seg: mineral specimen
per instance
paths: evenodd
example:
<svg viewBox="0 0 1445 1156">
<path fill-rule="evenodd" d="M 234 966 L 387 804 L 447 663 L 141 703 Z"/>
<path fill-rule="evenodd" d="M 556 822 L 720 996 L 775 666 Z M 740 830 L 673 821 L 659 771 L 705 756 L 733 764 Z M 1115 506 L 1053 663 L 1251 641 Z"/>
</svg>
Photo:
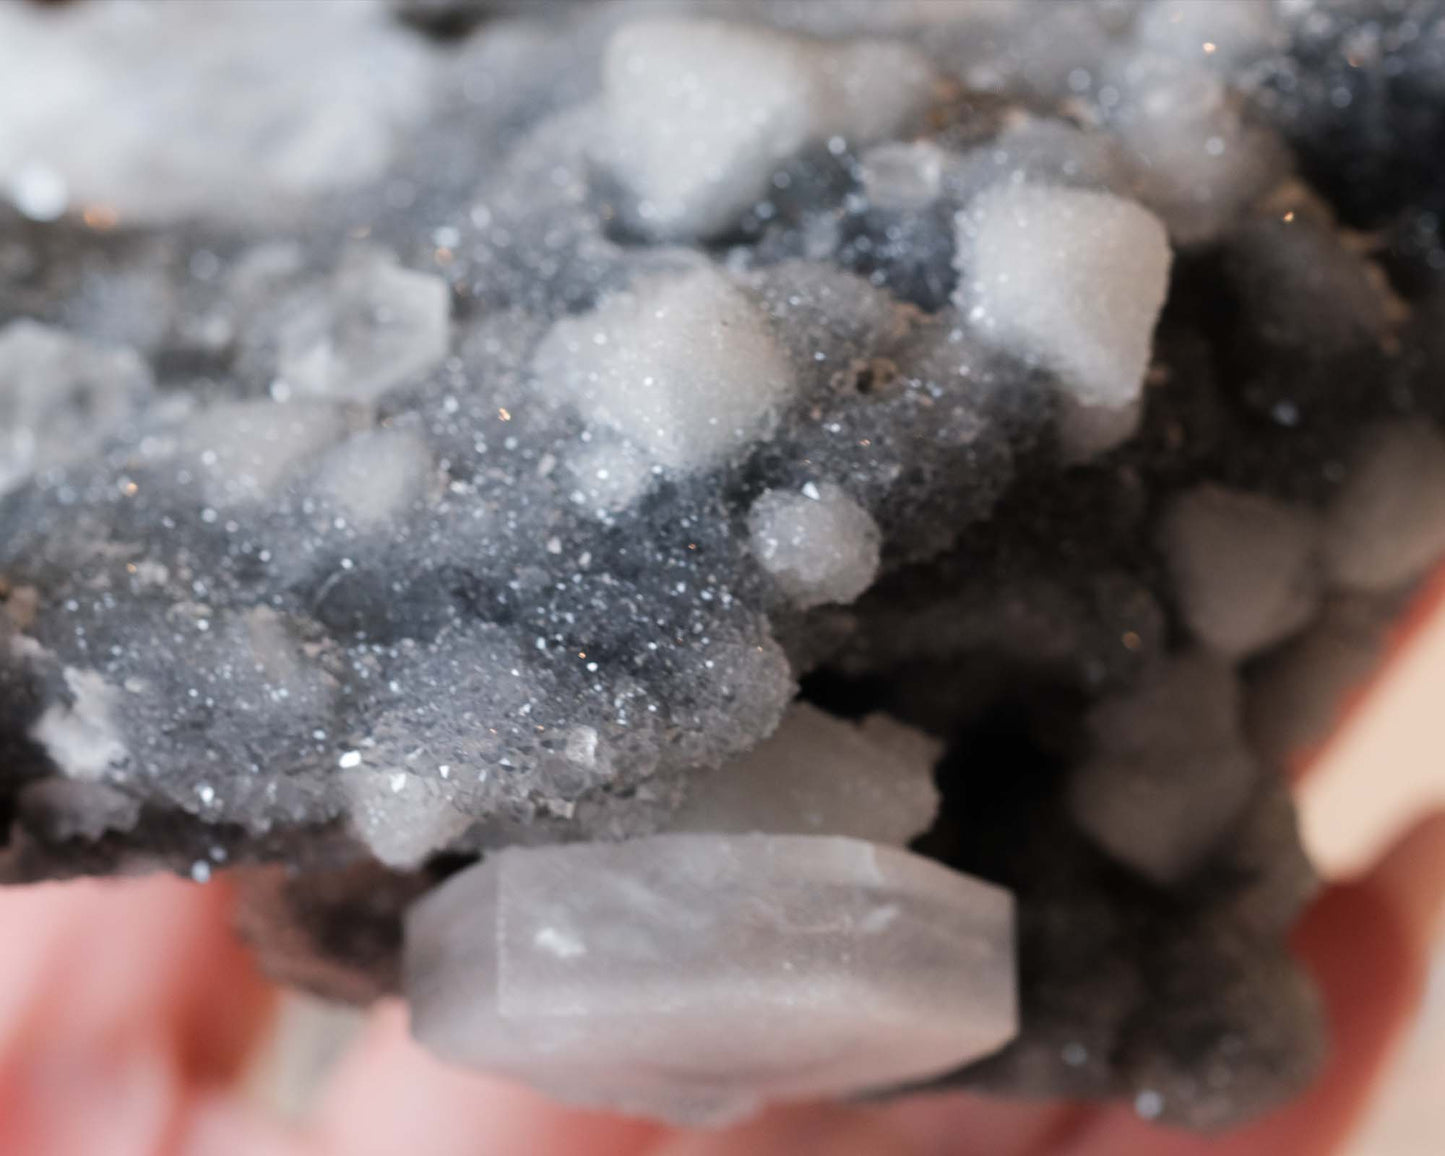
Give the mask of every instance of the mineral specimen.
<svg viewBox="0 0 1445 1156">
<path fill-rule="evenodd" d="M 466 0 L 285 4 L 80 1 L 0 6 L 0 357 L 0 880 L 153 869 L 234 873 L 245 932 L 275 975 L 349 1001 L 408 993 L 422 1037 L 451 1058 L 522 1074 L 557 1094 L 674 1115 L 733 1115 L 769 1098 L 958 1084 L 1013 1095 L 1118 1098 L 1176 1125 L 1223 1128 L 1304 1087 L 1323 1052 L 1318 1012 L 1284 937 L 1313 888 L 1283 781 L 1379 659 L 1391 624 L 1445 553 L 1444 15 L 1431 0 L 1073 0 L 1048 4 L 723 0 L 548 6 Z"/>
</svg>

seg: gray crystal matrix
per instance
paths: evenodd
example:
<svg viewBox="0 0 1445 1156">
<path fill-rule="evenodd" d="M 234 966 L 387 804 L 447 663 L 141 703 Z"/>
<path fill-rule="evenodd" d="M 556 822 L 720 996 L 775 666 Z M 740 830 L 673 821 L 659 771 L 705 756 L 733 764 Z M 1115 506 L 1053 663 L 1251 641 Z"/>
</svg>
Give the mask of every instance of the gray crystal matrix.
<svg viewBox="0 0 1445 1156">
<path fill-rule="evenodd" d="M 277 978 L 356 1003 L 403 990 L 403 953 L 424 1036 L 460 1007 L 478 1027 L 444 1047 L 569 1094 L 677 1112 L 679 1081 L 609 1087 L 595 1069 L 539 1067 L 535 987 L 509 1052 L 486 968 L 538 946 L 498 933 L 499 885 L 515 863 L 565 873 L 567 886 L 513 895 L 520 927 L 610 904 L 620 934 L 635 919 L 642 956 L 587 954 L 552 976 L 588 1007 L 578 1030 L 670 1059 L 681 1041 L 617 974 L 639 957 L 695 1034 L 719 1006 L 741 1024 L 700 1112 L 806 1090 L 807 1051 L 872 1037 L 825 1089 L 963 1086 L 1007 1095 L 1124 1100 L 1171 1124 L 1220 1129 L 1262 1113 L 1306 1086 L 1325 1051 L 1318 1006 L 1285 941 L 1315 882 L 1300 847 L 1283 774 L 1320 744 L 1445 550 L 1444 17 L 1432 0 L 982 3 L 719 0 L 539 5 L 448 0 L 307 2 L 270 17 L 248 0 L 0 5 L 0 882 L 161 869 L 236 880 L 242 928 Z M 748 982 L 787 958 L 821 888 L 850 916 L 809 975 L 892 1008 L 883 1023 L 790 1013 L 786 1032 L 745 1035 Z M 739 881 L 690 913 L 722 935 L 744 891 L 789 916 L 746 957 L 714 959 L 690 981 L 668 964 L 707 943 L 665 933 L 679 888 L 709 863 Z M 975 969 L 971 943 L 1003 970 L 1003 923 L 964 935 L 968 899 L 1013 895 L 1018 1033 L 1000 1049 L 1013 1011 L 1002 970 Z M 866 931 L 871 854 L 904 913 L 894 931 Z M 917 913 L 934 901 L 961 919 L 958 937 L 929 939 Z M 916 1011 L 932 991 L 953 1010 L 929 1024 Z M 729 868 L 727 847 L 778 851 Z M 618 898 L 637 877 L 656 904 Z"/>
</svg>

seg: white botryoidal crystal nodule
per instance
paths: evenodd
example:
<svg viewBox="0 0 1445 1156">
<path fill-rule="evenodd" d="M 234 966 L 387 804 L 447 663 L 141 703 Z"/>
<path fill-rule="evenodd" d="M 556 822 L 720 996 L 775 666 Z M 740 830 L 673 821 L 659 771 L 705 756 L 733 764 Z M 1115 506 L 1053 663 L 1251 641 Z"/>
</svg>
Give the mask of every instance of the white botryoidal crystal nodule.
<svg viewBox="0 0 1445 1156">
<path fill-rule="evenodd" d="M 882 535 L 872 516 L 837 485 L 808 483 L 798 492 L 770 490 L 760 496 L 749 511 L 750 543 L 758 562 L 793 602 L 803 609 L 824 603 L 851 603 L 871 585 L 879 568 Z"/>
<path fill-rule="evenodd" d="M 11 4 L 0 7 L 0 189 L 16 196 L 41 220 L 58 214 L 69 205 L 107 205 L 127 221 L 168 222 L 189 218 L 272 220 L 319 196 L 364 186 L 385 174 L 407 132 L 418 127 L 437 97 L 436 71 L 426 47 L 397 32 L 383 5 L 324 0 L 298 5 L 258 5 L 242 0 L 209 0 L 204 4 L 88 6 L 52 13 Z"/>
<path fill-rule="evenodd" d="M 629 290 L 606 296 L 592 312 L 556 322 L 534 354 L 533 367 L 542 393 L 572 403 L 589 422 L 618 433 L 660 467 L 686 473 L 706 468 L 767 433 L 795 387 L 792 370 L 761 312 L 722 272 L 707 266 L 643 278 Z"/>
<path fill-rule="evenodd" d="M 365 532 L 385 530 L 400 513 L 424 495 L 436 469 L 426 441 L 413 430 L 392 428 L 362 431 L 326 454 L 320 464 L 314 486 L 316 494 L 354 526 Z"/>
</svg>

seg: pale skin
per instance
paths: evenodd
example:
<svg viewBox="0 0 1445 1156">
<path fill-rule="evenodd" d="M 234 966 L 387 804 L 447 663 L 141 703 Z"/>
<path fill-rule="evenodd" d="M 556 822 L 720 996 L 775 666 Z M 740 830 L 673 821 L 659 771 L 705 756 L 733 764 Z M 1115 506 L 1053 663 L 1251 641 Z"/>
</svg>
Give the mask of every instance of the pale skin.
<svg viewBox="0 0 1445 1156">
<path fill-rule="evenodd" d="M 1306 1097 L 1249 1129 L 1213 1140 L 1151 1128 L 1122 1107 L 1015 1103 L 952 1093 L 881 1106 L 809 1105 L 783 1109 L 727 1133 L 682 1132 L 612 1117 L 562 1110 L 513 1085 L 445 1068 L 407 1040 L 403 1009 L 385 1006 L 333 1076 L 308 1118 L 297 1124 L 273 1120 L 237 1092 L 237 1079 L 264 1033 L 276 995 L 230 932 L 231 892 L 223 877 L 204 886 L 168 879 L 50 885 L 0 891 L 0 1156 L 636 1156 L 1222 1156 L 1321 1156 L 1341 1150 L 1424 986 L 1429 948 L 1445 903 L 1445 813 L 1417 823 L 1362 879 L 1332 886 L 1307 914 L 1295 937 L 1296 948 L 1326 993 L 1334 1040 L 1333 1061 Z"/>
</svg>

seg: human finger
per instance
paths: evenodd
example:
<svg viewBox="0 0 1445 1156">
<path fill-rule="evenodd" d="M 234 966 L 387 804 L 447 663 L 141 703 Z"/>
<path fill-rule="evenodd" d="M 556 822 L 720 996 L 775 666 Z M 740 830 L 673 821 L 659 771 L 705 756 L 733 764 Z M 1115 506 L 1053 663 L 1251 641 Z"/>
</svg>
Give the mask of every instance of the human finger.
<svg viewBox="0 0 1445 1156">
<path fill-rule="evenodd" d="M 391 1156 L 398 1151 L 423 1150 L 430 1156 L 608 1156 L 634 1156 L 660 1133 L 655 1125 L 603 1114 L 561 1108 L 529 1090 L 500 1080 L 448 1067 L 425 1052 L 408 1035 L 404 1008 L 391 1004 L 379 1008 L 362 1040 L 344 1060 L 324 1092 L 310 1126 L 325 1148 L 342 1156 Z"/>
</svg>

